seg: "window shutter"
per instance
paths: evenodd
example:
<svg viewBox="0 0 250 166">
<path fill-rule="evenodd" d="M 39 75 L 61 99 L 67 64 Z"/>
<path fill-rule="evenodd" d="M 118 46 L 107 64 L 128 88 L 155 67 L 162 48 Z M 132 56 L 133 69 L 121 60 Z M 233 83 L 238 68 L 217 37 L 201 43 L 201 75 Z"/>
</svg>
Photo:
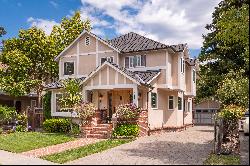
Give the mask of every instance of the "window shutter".
<svg viewBox="0 0 250 166">
<path fill-rule="evenodd" d="M 146 55 L 141 55 L 141 66 L 146 66 Z"/>
<path fill-rule="evenodd" d="M 125 68 L 129 68 L 129 57 L 125 57 Z"/>
</svg>

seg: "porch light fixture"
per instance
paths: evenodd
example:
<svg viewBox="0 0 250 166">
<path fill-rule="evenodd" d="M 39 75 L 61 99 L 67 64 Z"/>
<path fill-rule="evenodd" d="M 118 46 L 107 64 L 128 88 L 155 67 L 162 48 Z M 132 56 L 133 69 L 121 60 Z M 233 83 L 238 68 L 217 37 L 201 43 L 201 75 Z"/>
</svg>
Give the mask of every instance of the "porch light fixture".
<svg viewBox="0 0 250 166">
<path fill-rule="evenodd" d="M 103 95 L 101 94 L 99 94 L 99 100 L 102 100 Z"/>
</svg>

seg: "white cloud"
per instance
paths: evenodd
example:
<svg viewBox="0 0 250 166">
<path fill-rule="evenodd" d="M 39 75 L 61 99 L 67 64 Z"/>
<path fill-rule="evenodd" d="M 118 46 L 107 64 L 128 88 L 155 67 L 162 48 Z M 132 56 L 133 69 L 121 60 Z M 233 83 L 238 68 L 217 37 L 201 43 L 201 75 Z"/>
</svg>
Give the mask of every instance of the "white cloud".
<svg viewBox="0 0 250 166">
<path fill-rule="evenodd" d="M 49 1 L 50 4 L 55 8 L 59 7 L 58 6 L 58 4 L 57 3 L 53 1 Z"/>
<path fill-rule="evenodd" d="M 32 17 L 29 17 L 27 20 L 28 24 L 29 22 L 31 27 L 34 26 L 35 26 L 44 30 L 47 36 L 48 35 L 50 34 L 52 30 L 54 25 L 59 25 L 59 23 L 58 23 L 53 20 L 49 20 L 37 18 L 36 19 Z"/>
<path fill-rule="evenodd" d="M 189 48 L 196 49 L 201 47 L 203 39 L 202 40 L 202 35 L 207 33 L 205 25 L 211 22 L 212 18 L 212 13 L 220 0 L 212 0 L 208 1 L 202 0 L 191 0 L 187 1 L 179 0 L 153 0 L 149 1 L 133 0 L 128 1 L 124 0 L 115 1 L 111 0 L 105 0 L 105 3 L 102 3 L 98 0 L 81 0 L 82 4 L 81 11 L 83 18 L 88 18 L 92 20 L 94 27 L 99 26 L 100 28 L 113 27 L 118 35 L 132 31 L 161 42 L 168 44 L 188 43 Z M 101 19 L 104 15 L 113 18 L 113 25 L 106 20 Z M 131 14 L 132 9 L 136 11 L 135 13 Z"/>
</svg>

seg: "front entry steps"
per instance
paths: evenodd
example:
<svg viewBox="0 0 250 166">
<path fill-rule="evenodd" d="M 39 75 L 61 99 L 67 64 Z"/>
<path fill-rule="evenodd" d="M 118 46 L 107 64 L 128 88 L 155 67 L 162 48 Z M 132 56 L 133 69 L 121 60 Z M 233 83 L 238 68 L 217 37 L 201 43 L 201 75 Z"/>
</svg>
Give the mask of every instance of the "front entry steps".
<svg viewBox="0 0 250 166">
<path fill-rule="evenodd" d="M 83 131 L 83 136 L 87 138 L 91 138 L 104 139 L 110 138 L 112 133 L 112 124 L 98 124 L 94 126 L 86 126 L 82 127 Z"/>
</svg>

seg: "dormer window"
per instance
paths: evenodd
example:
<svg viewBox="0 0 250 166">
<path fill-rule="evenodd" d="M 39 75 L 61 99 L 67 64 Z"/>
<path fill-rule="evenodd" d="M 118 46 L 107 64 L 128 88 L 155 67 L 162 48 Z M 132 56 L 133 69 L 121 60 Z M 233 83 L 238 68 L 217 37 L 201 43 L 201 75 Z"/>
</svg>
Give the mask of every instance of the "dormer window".
<svg viewBox="0 0 250 166">
<path fill-rule="evenodd" d="M 74 62 L 64 62 L 64 75 L 73 75 L 74 73 Z"/>
<path fill-rule="evenodd" d="M 85 39 L 85 43 L 86 47 L 88 45 L 90 45 L 90 37 L 88 35 Z"/>
</svg>

